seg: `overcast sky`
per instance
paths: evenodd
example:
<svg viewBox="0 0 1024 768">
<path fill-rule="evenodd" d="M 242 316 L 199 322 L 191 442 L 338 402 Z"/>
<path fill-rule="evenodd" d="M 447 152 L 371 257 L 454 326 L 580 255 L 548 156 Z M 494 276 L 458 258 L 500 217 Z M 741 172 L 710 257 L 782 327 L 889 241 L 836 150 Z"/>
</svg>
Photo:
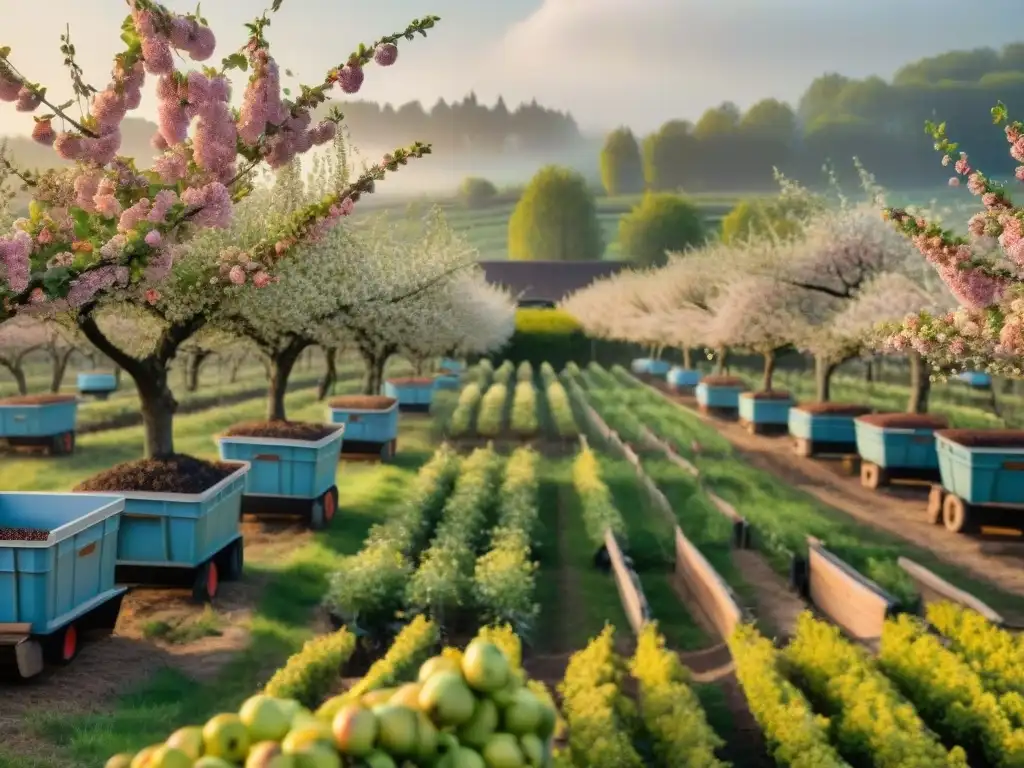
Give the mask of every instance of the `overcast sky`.
<svg viewBox="0 0 1024 768">
<path fill-rule="evenodd" d="M 727 98 L 744 107 L 768 95 L 795 102 L 812 78 L 829 70 L 860 77 L 877 74 L 887 77 L 909 60 L 951 49 L 1001 45 L 1024 39 L 1019 0 L 588 0 L 286 0 L 269 31 L 277 61 L 315 83 L 329 66 L 343 60 L 356 44 L 401 29 L 414 17 L 436 13 L 443 21 L 427 39 L 404 44 L 396 67 L 369 71 L 361 97 L 395 103 L 417 99 L 430 106 L 440 97 L 453 100 L 472 90 L 487 104 L 501 93 L 511 105 L 534 98 L 545 105 L 571 111 L 584 129 L 603 129 L 624 123 L 645 132 L 671 117 L 692 118 Z M 57 45 L 68 20 L 81 63 L 93 85 L 105 85 L 125 8 L 123 0 L 0 0 L 0 44 L 13 46 L 12 61 L 32 80 L 48 85 L 59 98 L 69 93 Z M 206 0 L 202 9 L 219 37 L 217 60 L 244 42 L 243 24 L 269 4 L 269 0 Z M 0 134 L 31 131 L 31 118 L 15 113 L 10 105 L 0 103 Z M 169 0 L 168 7 L 183 11 L 195 7 L 180 0 Z M 138 114 L 152 117 L 153 99 L 147 98 Z"/>
</svg>

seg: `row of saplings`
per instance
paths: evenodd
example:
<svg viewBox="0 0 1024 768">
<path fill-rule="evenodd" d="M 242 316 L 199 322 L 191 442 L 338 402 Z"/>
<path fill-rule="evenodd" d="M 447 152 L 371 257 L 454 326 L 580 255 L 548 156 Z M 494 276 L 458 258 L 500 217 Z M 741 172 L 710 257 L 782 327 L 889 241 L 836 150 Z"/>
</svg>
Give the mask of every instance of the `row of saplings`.
<svg viewBox="0 0 1024 768">
<path fill-rule="evenodd" d="M 512 667 L 500 647 L 479 638 L 468 645 L 460 660 L 446 655 L 432 657 L 420 667 L 417 682 L 390 689 L 373 690 L 354 703 L 343 694 L 327 701 L 314 713 L 294 701 L 256 695 L 245 702 L 238 713 L 217 714 L 203 726 L 185 727 L 175 732 L 165 743 L 148 747 L 136 754 L 119 754 L 107 761 L 106 768 L 315 768 L 420 766 L 434 768 L 539 768 L 550 766 L 557 713 L 527 688 L 524 673 Z"/>
</svg>

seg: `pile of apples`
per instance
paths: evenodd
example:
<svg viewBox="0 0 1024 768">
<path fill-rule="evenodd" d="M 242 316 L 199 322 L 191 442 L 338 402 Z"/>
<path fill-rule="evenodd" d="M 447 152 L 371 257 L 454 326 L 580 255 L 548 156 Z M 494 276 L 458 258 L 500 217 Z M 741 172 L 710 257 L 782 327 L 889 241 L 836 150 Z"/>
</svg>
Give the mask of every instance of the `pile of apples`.
<svg viewBox="0 0 1024 768">
<path fill-rule="evenodd" d="M 417 682 L 369 692 L 355 701 L 343 694 L 327 701 L 314 713 L 295 702 L 257 694 L 246 701 L 237 714 L 217 714 L 204 725 L 179 729 L 164 743 L 148 747 L 136 754 L 117 754 L 106 763 L 106 768 L 340 768 L 351 765 L 369 768 L 544 768 L 550 767 L 557 713 L 526 687 L 523 672 L 513 669 L 501 649 L 489 641 L 473 640 L 458 660 L 444 655 L 431 658 L 420 667 Z"/>
</svg>

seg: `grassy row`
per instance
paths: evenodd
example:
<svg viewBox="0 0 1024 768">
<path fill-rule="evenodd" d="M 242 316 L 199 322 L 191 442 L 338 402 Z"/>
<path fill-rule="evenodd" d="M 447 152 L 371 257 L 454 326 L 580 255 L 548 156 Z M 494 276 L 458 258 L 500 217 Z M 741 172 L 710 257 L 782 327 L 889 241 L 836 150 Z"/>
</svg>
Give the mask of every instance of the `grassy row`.
<svg viewBox="0 0 1024 768">
<path fill-rule="evenodd" d="M 510 419 L 510 430 L 519 437 L 528 438 L 537 435 L 539 424 L 537 405 L 537 394 L 533 379 L 533 370 L 531 364 L 527 361 L 523 361 L 520 365 L 517 372 L 517 381 L 514 389 Z"/>
<path fill-rule="evenodd" d="M 1014 692 L 1024 695 L 1024 643 L 1020 638 L 994 625 L 978 613 L 951 603 L 932 603 L 927 606 L 926 614 L 928 621 L 948 640 L 952 648 L 969 663 L 982 677 L 987 687 L 999 694 Z"/>
<path fill-rule="evenodd" d="M 555 430 L 561 438 L 574 438 L 578 436 L 579 432 L 575 417 L 566 390 L 558 379 L 553 367 L 546 362 L 541 365 L 540 374 L 545 393 L 547 404 Z"/>
</svg>

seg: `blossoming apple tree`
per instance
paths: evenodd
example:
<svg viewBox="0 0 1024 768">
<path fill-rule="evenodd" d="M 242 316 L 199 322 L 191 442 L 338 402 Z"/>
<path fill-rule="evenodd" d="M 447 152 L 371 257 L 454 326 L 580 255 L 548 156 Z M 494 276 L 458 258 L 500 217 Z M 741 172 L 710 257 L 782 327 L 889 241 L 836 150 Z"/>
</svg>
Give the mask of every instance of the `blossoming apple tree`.
<svg viewBox="0 0 1024 768">
<path fill-rule="evenodd" d="M 175 52 L 200 63 L 209 60 L 216 47 L 213 32 L 198 14 L 178 15 L 151 0 L 132 0 L 121 32 L 126 47 L 115 56 L 109 84 L 101 90 L 86 84 L 69 42 L 64 52 L 71 74 L 74 97 L 61 105 L 17 67 L 11 48 L 0 48 L 0 100 L 13 103 L 19 112 L 34 113 L 33 138 L 76 164 L 70 169 L 34 174 L 2 163 L 33 194 L 28 216 L 15 222 L 13 230 L 0 238 L 0 320 L 20 311 L 50 312 L 73 311 L 83 335 L 135 379 L 142 403 L 147 457 L 173 453 L 172 418 L 176 403 L 167 385 L 167 364 L 181 345 L 205 324 L 208 310 L 230 286 L 264 288 L 273 282 L 273 269 L 301 245 L 324 235 L 390 172 L 431 151 L 418 143 L 385 156 L 353 181 L 288 215 L 250 225 L 245 238 L 228 229 L 238 202 L 255 191 L 253 173 L 261 164 L 278 169 L 314 147 L 331 141 L 343 116 L 335 109 L 314 125 L 314 111 L 326 104 L 335 86 L 348 95 L 359 91 L 369 62 L 387 66 L 396 62 L 398 41 L 426 34 L 438 18 L 418 19 L 402 32 L 358 48 L 314 86 L 302 86 L 294 97 L 281 89 L 281 72 L 265 34 L 270 21 L 268 12 L 249 24 L 247 45 L 223 58 L 220 66 L 182 72 L 175 69 Z M 139 106 L 146 77 L 156 78 L 159 129 L 152 142 L 159 153 L 150 171 L 140 171 L 134 159 L 119 157 L 121 120 Z M 102 333 L 96 315 L 114 306 L 155 319 L 159 331 L 141 358 L 131 354 Z M 250 71 L 239 111 L 230 108 L 232 70 Z M 71 117 L 72 106 L 88 102 L 80 118 Z M 270 14 L 279 10 L 282 0 L 274 0 Z"/>
</svg>

